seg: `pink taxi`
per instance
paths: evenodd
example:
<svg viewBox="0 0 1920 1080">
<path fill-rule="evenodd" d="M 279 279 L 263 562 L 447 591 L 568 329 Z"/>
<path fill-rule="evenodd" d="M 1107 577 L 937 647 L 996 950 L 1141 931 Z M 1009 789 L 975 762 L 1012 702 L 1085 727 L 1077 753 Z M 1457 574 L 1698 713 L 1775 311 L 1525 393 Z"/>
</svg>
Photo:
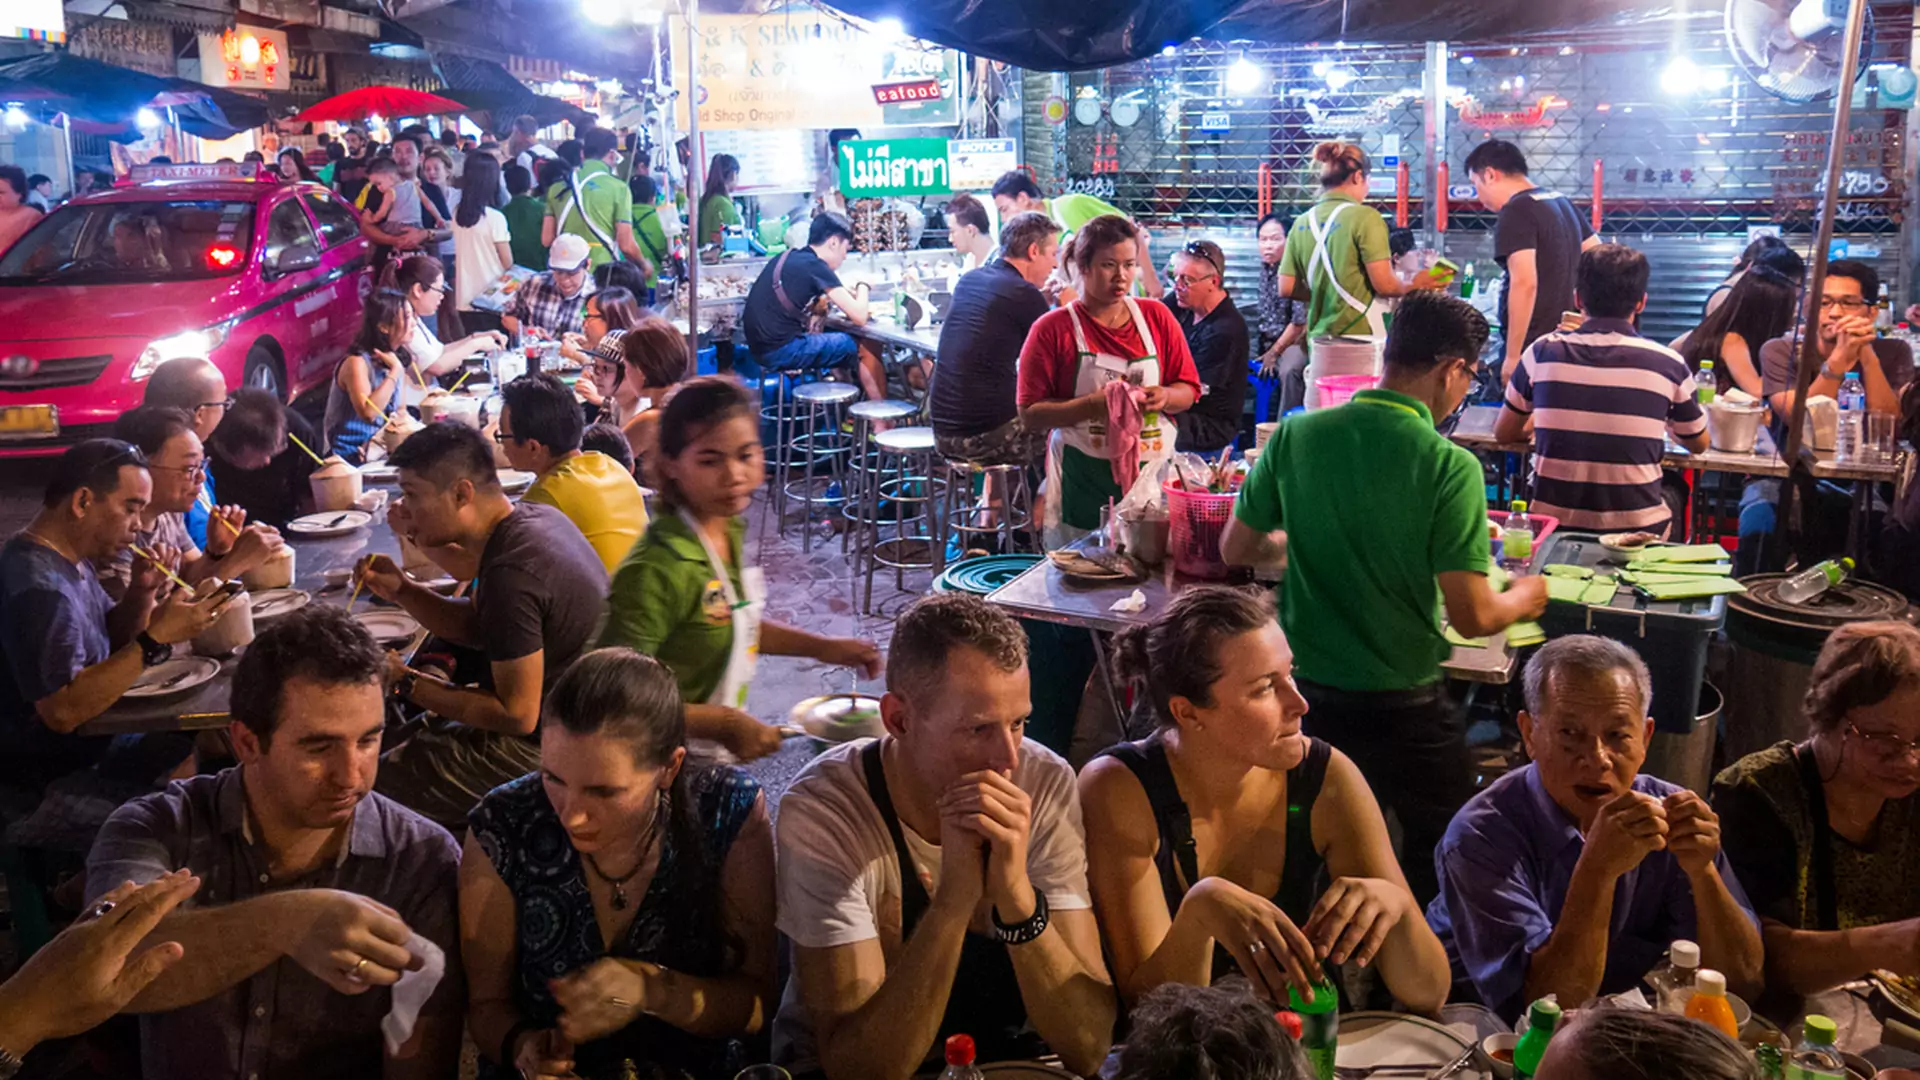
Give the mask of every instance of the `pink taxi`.
<svg viewBox="0 0 1920 1080">
<path fill-rule="evenodd" d="M 128 184 L 60 206 L 0 256 L 0 457 L 43 456 L 81 439 L 105 434 L 123 412 L 138 405 L 154 368 L 178 356 L 206 356 L 223 370 L 230 388 L 262 387 L 287 400 L 326 382 L 355 335 L 370 282 L 371 250 L 349 205 L 321 185 L 283 182 L 250 164 L 142 166 Z"/>
</svg>

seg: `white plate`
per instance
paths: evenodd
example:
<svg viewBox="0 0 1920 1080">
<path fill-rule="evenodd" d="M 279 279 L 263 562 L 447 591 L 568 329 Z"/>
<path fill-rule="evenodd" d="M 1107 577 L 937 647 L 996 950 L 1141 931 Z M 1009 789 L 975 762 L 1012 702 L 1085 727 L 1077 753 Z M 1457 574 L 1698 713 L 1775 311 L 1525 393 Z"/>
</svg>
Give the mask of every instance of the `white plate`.
<svg viewBox="0 0 1920 1080">
<path fill-rule="evenodd" d="M 363 626 L 383 645 L 407 641 L 420 631 L 420 626 L 415 620 L 404 612 L 392 610 L 369 610 L 354 616 L 355 620 Z"/>
<path fill-rule="evenodd" d="M 287 531 L 298 537 L 313 539 L 328 538 L 348 535 L 368 525 L 372 520 L 372 515 L 360 510 L 348 510 L 310 514 L 290 521 L 287 525 Z"/>
<path fill-rule="evenodd" d="M 220 670 L 219 662 L 210 658 L 194 656 L 187 656 L 165 661 L 146 669 L 124 694 L 124 698 L 147 700 L 184 694 L 197 688 L 216 677 Z"/>
<path fill-rule="evenodd" d="M 868 737 L 878 737 L 885 732 L 878 713 L 880 699 L 864 694 L 842 694 L 809 698 L 797 704 L 790 712 L 790 722 L 811 736 L 824 742 L 837 744 Z M 869 723 L 842 724 L 836 721 L 845 713 L 864 706 L 875 713 Z"/>
<path fill-rule="evenodd" d="M 1338 1065 L 1363 1067 L 1393 1064 L 1433 1064 L 1435 1069 L 1451 1062 L 1472 1045 L 1468 1038 L 1446 1026 L 1422 1018 L 1399 1014 L 1363 1011 L 1344 1015 L 1340 1018 L 1339 1041 L 1336 1059 Z"/>
<path fill-rule="evenodd" d="M 382 463 L 363 466 L 360 470 L 364 483 L 381 484 L 397 482 L 398 472 L 397 468 L 387 464 Z"/>
<path fill-rule="evenodd" d="M 265 621 L 280 618 L 299 610 L 311 602 L 311 596 L 303 590 L 291 588 L 283 588 L 263 591 L 251 594 L 252 616 L 257 621 Z"/>
<path fill-rule="evenodd" d="M 508 469 L 499 471 L 498 478 L 504 490 L 509 493 L 516 493 L 524 490 L 530 486 L 536 477 L 534 473 Z"/>
</svg>

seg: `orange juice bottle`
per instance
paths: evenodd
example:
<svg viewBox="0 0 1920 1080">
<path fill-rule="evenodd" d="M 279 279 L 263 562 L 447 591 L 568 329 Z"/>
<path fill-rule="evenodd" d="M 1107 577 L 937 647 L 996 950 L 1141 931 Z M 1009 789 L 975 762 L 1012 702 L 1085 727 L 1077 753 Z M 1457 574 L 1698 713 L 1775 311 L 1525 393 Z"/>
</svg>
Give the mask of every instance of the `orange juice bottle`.
<svg viewBox="0 0 1920 1080">
<path fill-rule="evenodd" d="M 1726 997 L 1726 980 L 1723 974 L 1715 970 L 1702 968 L 1696 974 L 1693 994 L 1688 998 L 1685 1009 L 1685 1016 L 1705 1023 L 1737 1041 L 1739 1032 L 1731 1005 Z"/>
</svg>

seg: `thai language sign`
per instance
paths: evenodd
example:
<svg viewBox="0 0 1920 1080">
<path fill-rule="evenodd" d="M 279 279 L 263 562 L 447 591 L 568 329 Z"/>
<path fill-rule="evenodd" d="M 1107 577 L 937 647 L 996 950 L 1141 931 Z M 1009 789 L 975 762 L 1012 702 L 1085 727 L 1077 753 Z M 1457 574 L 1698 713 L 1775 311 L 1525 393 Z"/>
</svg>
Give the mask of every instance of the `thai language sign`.
<svg viewBox="0 0 1920 1080">
<path fill-rule="evenodd" d="M 945 194 L 952 190 L 948 140 L 932 138 L 908 138 L 884 140 L 851 140 L 840 144 L 838 169 L 840 191 L 850 198 Z"/>
</svg>

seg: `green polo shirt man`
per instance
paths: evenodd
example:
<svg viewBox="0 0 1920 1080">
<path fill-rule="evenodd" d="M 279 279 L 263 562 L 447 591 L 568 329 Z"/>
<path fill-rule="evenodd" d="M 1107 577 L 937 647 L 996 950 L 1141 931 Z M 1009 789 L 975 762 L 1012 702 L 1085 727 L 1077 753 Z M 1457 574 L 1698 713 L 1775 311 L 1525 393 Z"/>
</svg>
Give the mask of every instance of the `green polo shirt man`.
<svg viewBox="0 0 1920 1080">
<path fill-rule="evenodd" d="M 1348 303 L 1340 289 L 1363 305 L 1372 304 L 1377 292 L 1367 272 L 1367 263 L 1391 262 L 1388 227 L 1382 215 L 1345 190 L 1326 191 L 1314 207 L 1297 219 L 1288 235 L 1278 272 L 1281 278 L 1304 279 L 1309 288 L 1308 337 L 1369 336 L 1372 332 L 1365 314 Z M 1327 254 L 1338 289 L 1328 280 L 1327 267 L 1316 256 L 1318 243 L 1308 219 L 1325 228 Z"/>
<path fill-rule="evenodd" d="M 1294 653 L 1294 678 L 1311 706 L 1303 730 L 1347 752 L 1385 802 L 1395 807 L 1405 835 L 1402 862 L 1415 896 L 1424 904 L 1438 890 L 1431 855 L 1453 813 L 1473 794 L 1463 725 L 1444 692 L 1441 667 L 1450 650 L 1441 626 L 1441 609 L 1459 633 L 1480 638 L 1545 610 L 1544 579 L 1526 577 L 1505 593 L 1495 593 L 1489 581 L 1489 535 L 1483 471 L 1476 457 L 1435 431 L 1435 416 L 1449 415 L 1471 389 L 1489 327 L 1480 313 L 1458 298 L 1422 291 L 1404 298 L 1386 342 L 1382 386 L 1358 394 L 1346 405 L 1309 412 L 1283 423 L 1244 482 L 1221 545 L 1230 563 L 1286 565 L 1281 591 L 1281 621 Z"/>
<path fill-rule="evenodd" d="M 613 172 L 608 158 L 616 153 L 609 142 L 605 155 L 591 156 L 594 143 L 588 143 L 588 155 L 574 176 L 578 189 L 578 208 L 568 183 L 564 180 L 554 183 L 547 193 L 547 206 L 543 232 L 549 246 L 554 234 L 567 233 L 579 236 L 589 244 L 589 265 L 595 267 L 614 260 L 618 255 L 608 244 L 617 244 L 630 257 L 634 256 L 632 196 L 628 185 Z M 593 129 L 588 136 L 600 135 L 604 129 Z M 613 132 L 604 132 L 608 141 L 614 139 Z"/>
</svg>

